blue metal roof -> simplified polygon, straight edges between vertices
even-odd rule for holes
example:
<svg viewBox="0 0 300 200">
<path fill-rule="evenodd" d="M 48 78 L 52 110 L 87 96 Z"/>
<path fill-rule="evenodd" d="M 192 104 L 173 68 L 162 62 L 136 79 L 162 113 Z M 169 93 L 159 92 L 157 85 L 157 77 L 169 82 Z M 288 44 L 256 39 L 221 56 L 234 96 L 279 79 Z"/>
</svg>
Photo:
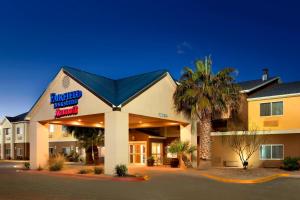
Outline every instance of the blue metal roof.
<svg viewBox="0 0 300 200">
<path fill-rule="evenodd" d="M 155 83 L 160 80 L 167 75 L 167 70 L 159 70 L 142 74 L 137 75 L 115 80 L 111 79 L 98 75 L 93 74 L 77 69 L 69 67 L 62 67 L 63 71 L 82 85 L 98 97 L 104 101 L 112 106 L 118 106 L 126 104 L 128 102 Z"/>
</svg>

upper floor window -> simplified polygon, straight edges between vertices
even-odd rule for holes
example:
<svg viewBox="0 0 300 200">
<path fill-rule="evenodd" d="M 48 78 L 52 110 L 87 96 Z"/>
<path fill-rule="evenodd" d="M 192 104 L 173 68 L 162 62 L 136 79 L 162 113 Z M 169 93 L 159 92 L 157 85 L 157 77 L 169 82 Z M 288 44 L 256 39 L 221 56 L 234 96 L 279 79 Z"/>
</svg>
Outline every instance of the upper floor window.
<svg viewBox="0 0 300 200">
<path fill-rule="evenodd" d="M 263 103 L 260 104 L 260 116 L 266 116 L 279 115 L 283 115 L 283 102 L 281 101 L 279 102 Z"/>
<path fill-rule="evenodd" d="M 4 128 L 3 130 L 3 134 L 8 135 L 9 135 L 9 128 Z"/>
<path fill-rule="evenodd" d="M 55 125 L 51 124 L 49 126 L 49 132 L 52 133 L 54 132 L 54 126 Z"/>
<path fill-rule="evenodd" d="M 21 134 L 20 126 L 19 128 L 18 126 L 16 130 L 17 134 Z"/>
</svg>

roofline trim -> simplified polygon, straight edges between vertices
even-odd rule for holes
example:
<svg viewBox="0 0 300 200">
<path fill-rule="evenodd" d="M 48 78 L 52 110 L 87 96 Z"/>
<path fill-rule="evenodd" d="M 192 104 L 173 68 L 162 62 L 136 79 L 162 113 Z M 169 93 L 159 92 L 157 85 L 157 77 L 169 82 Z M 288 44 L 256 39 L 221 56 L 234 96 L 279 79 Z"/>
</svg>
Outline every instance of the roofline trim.
<svg viewBox="0 0 300 200">
<path fill-rule="evenodd" d="M 261 97 L 248 98 L 247 101 L 253 101 L 262 100 L 271 99 L 282 98 L 291 97 L 300 96 L 300 93 L 289 93 L 291 94 L 276 95 Z"/>
<path fill-rule="evenodd" d="M 281 135 L 288 134 L 296 134 L 300 133 L 300 129 L 290 129 L 286 130 L 263 130 L 257 131 L 257 134 L 260 135 L 274 135 L 283 134 Z M 245 132 L 243 131 L 230 131 L 226 132 L 211 132 L 211 136 L 228 136 L 233 135 L 237 133 L 239 135 L 241 135 Z"/>
<path fill-rule="evenodd" d="M 274 78 L 267 81 L 259 85 L 247 90 L 242 90 L 239 92 L 244 93 L 248 93 L 253 91 L 257 89 L 270 83 L 276 80 L 280 80 L 280 77 L 274 77 Z"/>
<path fill-rule="evenodd" d="M 8 116 L 4 116 L 2 122 L 1 120 L 0 125 L 4 125 L 3 124 L 6 119 L 10 124 L 13 123 L 9 121 L 7 117 Z"/>
</svg>

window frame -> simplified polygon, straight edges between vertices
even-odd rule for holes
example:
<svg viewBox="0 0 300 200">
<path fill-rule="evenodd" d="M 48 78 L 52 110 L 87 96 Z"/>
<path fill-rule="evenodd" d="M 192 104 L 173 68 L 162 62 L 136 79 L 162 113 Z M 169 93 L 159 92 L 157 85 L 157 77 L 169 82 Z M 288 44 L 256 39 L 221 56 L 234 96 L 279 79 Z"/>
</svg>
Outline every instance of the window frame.
<svg viewBox="0 0 300 200">
<path fill-rule="evenodd" d="M 279 160 L 284 160 L 285 148 L 284 144 L 261 144 L 259 150 L 259 158 L 261 161 L 276 160 L 281 161 Z M 270 159 L 266 158 L 262 158 L 261 151 L 261 147 L 263 147 L 264 146 L 270 146 L 271 148 L 271 150 L 270 154 L 271 152 L 271 157 Z M 282 146 L 282 158 L 273 158 L 273 154 L 272 156 L 273 152 L 272 152 L 273 150 L 273 146 Z"/>
<path fill-rule="evenodd" d="M 284 114 L 284 102 L 282 101 L 275 101 L 273 102 L 264 102 L 259 104 L 260 108 L 259 106 L 260 110 L 260 114 L 259 112 L 260 117 L 266 117 L 279 116 L 283 116 Z M 282 114 L 273 114 L 273 103 L 282 103 Z M 270 115 L 261 115 L 261 105 L 264 104 L 270 104 Z"/>
</svg>

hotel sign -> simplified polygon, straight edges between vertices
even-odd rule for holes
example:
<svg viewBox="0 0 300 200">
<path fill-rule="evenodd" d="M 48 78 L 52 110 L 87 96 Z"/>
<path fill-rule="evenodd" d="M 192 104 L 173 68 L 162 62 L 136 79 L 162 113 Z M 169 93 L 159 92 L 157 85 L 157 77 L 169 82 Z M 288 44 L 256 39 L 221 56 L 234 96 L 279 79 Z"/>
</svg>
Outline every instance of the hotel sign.
<svg viewBox="0 0 300 200">
<path fill-rule="evenodd" d="M 64 116 L 77 115 L 78 113 L 78 102 L 79 100 L 82 96 L 82 91 L 78 90 L 76 91 L 74 91 L 61 94 L 51 93 L 50 98 L 50 104 L 52 104 L 54 109 L 56 109 L 55 114 L 55 118 L 59 118 Z"/>
</svg>

